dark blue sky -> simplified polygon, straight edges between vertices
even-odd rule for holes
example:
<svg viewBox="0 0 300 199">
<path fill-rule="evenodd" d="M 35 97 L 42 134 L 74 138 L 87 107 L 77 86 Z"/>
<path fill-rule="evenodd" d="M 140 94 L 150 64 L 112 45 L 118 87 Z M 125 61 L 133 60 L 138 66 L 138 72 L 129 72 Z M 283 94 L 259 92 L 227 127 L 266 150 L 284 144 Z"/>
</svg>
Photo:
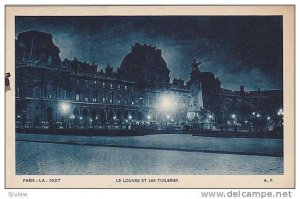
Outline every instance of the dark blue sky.
<svg viewBox="0 0 300 199">
<path fill-rule="evenodd" d="M 33 29 L 53 34 L 54 41 L 61 51 L 60 55 L 62 59 L 67 58 L 72 59 L 76 56 L 80 61 L 94 62 L 102 69 L 109 63 L 115 68 L 119 67 L 122 60 L 130 51 L 133 44 L 137 42 L 150 44 L 162 49 L 162 55 L 171 71 L 170 76 L 189 80 L 190 64 L 193 57 L 199 60 L 208 60 L 202 65 L 201 70 L 215 73 L 221 81 L 224 88 L 238 90 L 240 85 L 245 85 L 245 90 L 268 89 L 282 89 L 282 16 L 206 16 L 170 17 L 16 17 L 16 33 Z"/>
</svg>

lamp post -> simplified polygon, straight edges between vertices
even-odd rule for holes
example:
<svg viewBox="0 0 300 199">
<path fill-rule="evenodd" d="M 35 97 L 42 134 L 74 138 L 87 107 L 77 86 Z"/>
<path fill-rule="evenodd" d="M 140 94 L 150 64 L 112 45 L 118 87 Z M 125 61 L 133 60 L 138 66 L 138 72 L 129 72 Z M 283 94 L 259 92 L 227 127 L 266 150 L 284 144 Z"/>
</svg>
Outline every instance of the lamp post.
<svg viewBox="0 0 300 199">
<path fill-rule="evenodd" d="M 70 119 L 72 122 L 71 126 L 74 126 L 75 120 L 74 122 L 75 117 L 72 113 L 70 116 Z"/>
<path fill-rule="evenodd" d="M 128 118 L 129 123 L 129 127 L 127 128 L 131 129 L 132 125 L 132 115 L 129 115 Z"/>
<path fill-rule="evenodd" d="M 237 115 L 236 114 L 232 114 L 231 116 L 233 125 L 234 126 L 234 130 L 237 131 Z"/>
<path fill-rule="evenodd" d="M 115 123 L 117 119 L 117 117 L 115 116 L 113 116 L 113 128 L 115 131 Z"/>
<path fill-rule="evenodd" d="M 279 127 L 282 128 L 283 126 L 283 117 L 284 113 L 282 108 L 280 108 L 277 113 L 277 114 L 279 117 Z"/>
<path fill-rule="evenodd" d="M 166 129 L 168 126 L 168 122 L 170 118 L 170 115 L 168 113 L 166 116 Z"/>
<path fill-rule="evenodd" d="M 61 115 L 63 115 L 66 121 L 65 122 L 64 129 L 67 125 L 67 117 L 65 117 L 69 114 L 70 110 L 70 104 L 64 101 L 62 102 L 60 102 L 59 105 L 59 109 L 61 113 Z"/>
<path fill-rule="evenodd" d="M 272 125 L 271 117 L 269 116 L 267 116 L 266 119 L 266 123 L 265 127 L 266 125 L 266 130 L 267 132 L 271 130 L 270 129 Z"/>
<path fill-rule="evenodd" d="M 210 113 L 208 116 L 209 120 L 210 132 L 212 129 L 212 121 L 213 117 Z"/>
</svg>

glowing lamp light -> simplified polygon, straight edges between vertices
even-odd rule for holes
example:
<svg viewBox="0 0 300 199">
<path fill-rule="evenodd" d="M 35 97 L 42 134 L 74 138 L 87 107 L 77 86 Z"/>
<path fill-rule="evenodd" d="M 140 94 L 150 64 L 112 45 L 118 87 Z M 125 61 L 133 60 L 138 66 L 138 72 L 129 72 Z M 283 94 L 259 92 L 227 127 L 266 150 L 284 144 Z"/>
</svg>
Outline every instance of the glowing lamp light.
<svg viewBox="0 0 300 199">
<path fill-rule="evenodd" d="M 164 95 L 160 98 L 159 102 L 158 107 L 159 108 L 163 111 L 169 111 L 175 108 L 176 100 L 173 96 L 169 95 Z"/>
<path fill-rule="evenodd" d="M 208 118 L 211 119 L 212 119 L 212 115 L 209 115 Z"/>
<path fill-rule="evenodd" d="M 236 117 L 236 115 L 234 114 L 232 114 L 232 118 L 235 119 Z"/>
<path fill-rule="evenodd" d="M 17 118 L 20 118 L 20 115 L 17 115 Z"/>
<path fill-rule="evenodd" d="M 147 115 L 147 119 L 150 120 L 152 118 L 151 115 Z"/>
<path fill-rule="evenodd" d="M 256 117 L 259 118 L 260 116 L 260 114 L 257 114 Z"/>
<path fill-rule="evenodd" d="M 82 120 L 84 118 L 80 117 L 79 119 Z"/>
<path fill-rule="evenodd" d="M 246 120 L 245 123 L 246 124 L 249 122 Z"/>
<path fill-rule="evenodd" d="M 129 115 L 128 119 L 132 119 L 132 117 L 133 116 Z"/>
<path fill-rule="evenodd" d="M 116 120 L 116 116 L 113 116 L 113 119 Z"/>
<path fill-rule="evenodd" d="M 165 110 L 169 110 L 170 109 L 172 105 L 171 100 L 170 98 L 166 96 L 166 97 L 163 98 L 161 104 L 161 108 L 163 108 Z"/>
<path fill-rule="evenodd" d="M 168 118 L 166 119 L 170 119 L 170 115 L 165 116 Z"/>
<path fill-rule="evenodd" d="M 268 116 L 267 119 L 268 120 L 272 119 Z"/>
<path fill-rule="evenodd" d="M 75 119 L 75 115 L 74 117 L 73 113 L 70 117 L 70 119 Z"/>
<path fill-rule="evenodd" d="M 254 117 L 255 113 L 255 112 L 253 112 L 252 114 Z"/>
<path fill-rule="evenodd" d="M 283 114 L 283 109 L 279 109 L 277 113 L 278 116 L 282 116 Z"/>
<path fill-rule="evenodd" d="M 70 110 L 70 105 L 69 104 L 65 102 L 61 102 L 60 105 L 60 109 L 62 113 L 68 113 Z"/>
</svg>

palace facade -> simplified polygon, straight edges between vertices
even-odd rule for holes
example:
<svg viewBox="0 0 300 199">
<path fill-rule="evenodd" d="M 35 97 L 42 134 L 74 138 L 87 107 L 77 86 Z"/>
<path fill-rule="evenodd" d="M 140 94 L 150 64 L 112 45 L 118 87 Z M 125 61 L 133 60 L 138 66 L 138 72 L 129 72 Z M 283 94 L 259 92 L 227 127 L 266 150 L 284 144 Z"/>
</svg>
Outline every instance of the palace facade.
<svg viewBox="0 0 300 199">
<path fill-rule="evenodd" d="M 161 55 L 161 50 L 149 45 L 136 44 L 132 46 L 131 52 L 123 59 L 119 68 L 115 70 L 108 64 L 104 70 L 99 70 L 97 65 L 80 61 L 75 57 L 72 61 L 68 59 L 62 60 L 59 55 L 60 50 L 53 42 L 51 34 L 35 31 L 29 31 L 18 34 L 15 45 L 16 79 L 16 128 L 95 128 L 113 124 L 122 125 L 134 123 L 143 123 L 175 125 L 183 125 L 196 120 L 200 123 L 212 125 L 216 128 L 231 123 L 244 124 L 250 122 L 253 117 L 273 120 L 283 106 L 283 94 L 282 90 L 257 91 L 245 92 L 242 85 L 240 91 L 232 91 L 221 88 L 221 82 L 213 73 L 201 72 L 199 68 L 200 63 L 193 59 L 191 66 L 190 80 L 186 83 L 180 79 L 174 79 L 170 81 L 169 70 L 167 64 Z"/>
</svg>

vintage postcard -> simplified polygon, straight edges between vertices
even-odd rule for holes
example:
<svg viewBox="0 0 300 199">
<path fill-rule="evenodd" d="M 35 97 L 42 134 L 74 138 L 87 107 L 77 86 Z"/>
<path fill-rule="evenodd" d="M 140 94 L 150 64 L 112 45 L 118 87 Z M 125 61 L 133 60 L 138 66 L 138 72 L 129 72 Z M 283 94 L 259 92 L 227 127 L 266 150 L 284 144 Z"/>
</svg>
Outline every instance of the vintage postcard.
<svg viewBox="0 0 300 199">
<path fill-rule="evenodd" d="M 12 6 L 6 6 L 6 71 L 7 75 L 6 108 L 6 188 L 291 188 L 295 187 L 294 69 L 294 6 Z"/>
</svg>

